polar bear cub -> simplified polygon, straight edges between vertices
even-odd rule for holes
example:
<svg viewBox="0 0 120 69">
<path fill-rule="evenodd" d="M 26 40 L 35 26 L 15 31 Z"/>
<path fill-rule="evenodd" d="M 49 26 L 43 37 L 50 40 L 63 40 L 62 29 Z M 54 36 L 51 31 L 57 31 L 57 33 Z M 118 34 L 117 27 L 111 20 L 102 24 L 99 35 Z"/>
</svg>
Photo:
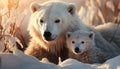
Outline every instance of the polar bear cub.
<svg viewBox="0 0 120 69">
<path fill-rule="evenodd" d="M 94 41 L 95 36 L 94 32 L 90 31 L 78 30 L 74 32 L 67 32 L 66 37 L 66 41 L 67 39 L 66 43 L 69 50 L 69 57 L 72 58 L 79 60 L 80 62 L 87 63 L 101 63 L 105 62 L 105 61 L 107 58 L 105 53 L 102 53 L 102 51 L 100 51 L 100 49 L 95 46 L 95 39 Z"/>
</svg>

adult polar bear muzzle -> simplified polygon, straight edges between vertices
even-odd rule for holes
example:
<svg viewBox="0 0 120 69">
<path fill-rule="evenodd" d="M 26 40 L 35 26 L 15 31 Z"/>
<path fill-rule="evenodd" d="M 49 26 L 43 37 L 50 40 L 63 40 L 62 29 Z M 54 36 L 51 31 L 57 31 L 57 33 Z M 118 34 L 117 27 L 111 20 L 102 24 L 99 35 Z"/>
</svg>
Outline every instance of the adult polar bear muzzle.
<svg viewBox="0 0 120 69">
<path fill-rule="evenodd" d="M 49 31 L 45 31 L 43 35 L 43 38 L 44 36 L 45 40 L 50 41 L 55 40 L 57 36 L 58 35 L 54 35 Z"/>
<path fill-rule="evenodd" d="M 51 32 L 47 31 L 45 31 L 43 36 L 44 36 L 46 40 L 50 41 L 51 39 Z"/>
<path fill-rule="evenodd" d="M 45 25 L 46 28 L 43 33 L 43 38 L 47 41 L 52 41 L 56 39 L 59 35 L 60 33 L 59 34 L 60 30 L 59 31 L 57 27 L 59 27 L 53 24 L 55 23 L 46 23 L 46 27 Z"/>
<path fill-rule="evenodd" d="M 54 40 L 56 38 L 54 37 L 53 39 L 52 34 L 52 33 L 48 31 L 45 31 L 43 37 L 44 35 L 45 40 L 50 41 Z"/>
</svg>

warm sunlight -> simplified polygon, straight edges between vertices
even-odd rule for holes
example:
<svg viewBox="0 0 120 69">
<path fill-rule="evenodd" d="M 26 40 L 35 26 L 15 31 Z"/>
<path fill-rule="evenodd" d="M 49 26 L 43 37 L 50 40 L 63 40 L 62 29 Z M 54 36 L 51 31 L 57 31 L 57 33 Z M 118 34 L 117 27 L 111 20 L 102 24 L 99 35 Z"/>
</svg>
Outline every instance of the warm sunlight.
<svg viewBox="0 0 120 69">
<path fill-rule="evenodd" d="M 120 66 L 118 66 L 117 69 L 120 69 Z"/>
<path fill-rule="evenodd" d="M 109 64 L 105 64 L 100 66 L 99 65 L 98 69 L 109 69 L 110 65 L 109 67 Z"/>
</svg>

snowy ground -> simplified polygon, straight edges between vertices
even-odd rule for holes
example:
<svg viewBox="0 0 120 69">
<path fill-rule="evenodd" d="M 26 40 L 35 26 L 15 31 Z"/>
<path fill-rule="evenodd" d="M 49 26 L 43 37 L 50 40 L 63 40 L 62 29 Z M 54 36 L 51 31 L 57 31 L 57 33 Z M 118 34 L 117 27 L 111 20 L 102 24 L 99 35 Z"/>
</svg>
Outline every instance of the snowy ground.
<svg viewBox="0 0 120 69">
<path fill-rule="evenodd" d="M 11 54 L 9 53 L 7 54 L 8 53 L 2 54 L 0 54 L 0 69 L 120 69 L 120 55 L 116 57 L 109 60 L 102 64 L 85 64 L 73 59 L 68 59 L 62 62 L 61 62 L 57 65 L 50 63 L 46 60 L 45 59 L 41 61 L 40 61 L 34 57 L 32 56 L 25 55 L 24 53 L 19 50 L 15 49 L 13 52 L 15 53 Z"/>
</svg>

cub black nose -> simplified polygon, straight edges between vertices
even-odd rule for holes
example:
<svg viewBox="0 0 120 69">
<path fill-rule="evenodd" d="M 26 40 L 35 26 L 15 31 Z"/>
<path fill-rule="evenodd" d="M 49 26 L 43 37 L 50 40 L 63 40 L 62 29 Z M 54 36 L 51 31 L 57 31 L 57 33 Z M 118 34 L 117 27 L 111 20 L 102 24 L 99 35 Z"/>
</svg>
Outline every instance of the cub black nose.
<svg viewBox="0 0 120 69">
<path fill-rule="evenodd" d="M 45 39 L 49 41 L 50 39 L 51 41 L 51 35 L 52 35 L 49 31 L 45 31 L 43 37 L 44 35 Z"/>
<path fill-rule="evenodd" d="M 81 52 L 80 51 L 80 50 L 77 46 L 75 49 L 76 54 L 77 53 Z"/>
</svg>

